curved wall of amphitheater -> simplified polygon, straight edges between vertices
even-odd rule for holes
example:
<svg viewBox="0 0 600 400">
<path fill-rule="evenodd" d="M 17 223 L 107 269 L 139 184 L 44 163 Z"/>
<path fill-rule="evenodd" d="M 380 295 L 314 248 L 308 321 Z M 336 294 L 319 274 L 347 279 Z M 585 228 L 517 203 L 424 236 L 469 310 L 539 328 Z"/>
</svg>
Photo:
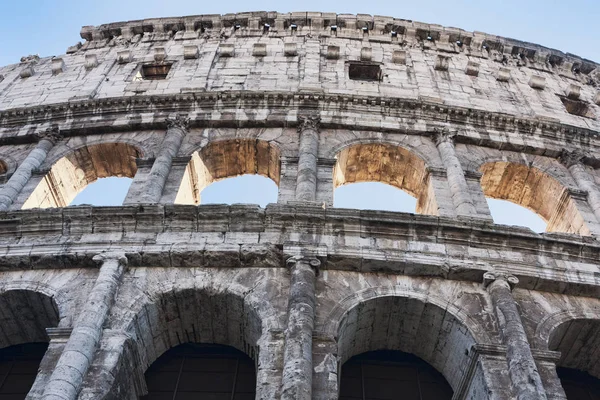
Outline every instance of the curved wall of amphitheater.
<svg viewBox="0 0 600 400">
<path fill-rule="evenodd" d="M 600 311 L 600 67 L 594 62 L 531 43 L 387 17 L 320 13 L 248 13 L 143 20 L 81 28 L 84 42 L 68 48 L 66 55 L 50 58 L 26 57 L 0 70 L 0 348 L 43 341 L 49 345 L 27 399 L 134 399 L 149 393 L 145 372 L 163 353 L 185 342 L 227 345 L 247 354 L 256 366 L 256 399 L 337 399 L 346 360 L 374 350 L 397 350 L 416 355 L 443 375 L 457 399 L 578 399 L 565 391 L 556 367 L 579 370 L 599 379 Z M 417 199 L 416 214 L 333 208 L 333 190 L 340 185 L 367 181 L 383 182 L 404 190 Z M 243 174 L 261 174 L 278 184 L 278 201 L 263 208 L 251 205 L 201 205 L 200 192 L 212 182 Z M 86 185 L 109 175 L 134 178 L 122 207 L 67 206 Z M 493 223 L 485 197 L 508 200 L 533 210 L 548 223 L 547 233 Z"/>
</svg>

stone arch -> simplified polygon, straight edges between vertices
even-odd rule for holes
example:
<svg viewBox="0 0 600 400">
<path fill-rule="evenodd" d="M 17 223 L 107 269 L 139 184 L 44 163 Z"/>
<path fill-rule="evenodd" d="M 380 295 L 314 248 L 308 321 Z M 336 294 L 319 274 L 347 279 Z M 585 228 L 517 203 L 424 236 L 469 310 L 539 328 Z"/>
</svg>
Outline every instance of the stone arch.
<svg viewBox="0 0 600 400">
<path fill-rule="evenodd" d="M 280 157 L 280 149 L 270 142 L 264 140 L 247 138 L 238 138 L 215 141 L 211 142 L 193 153 L 187 166 L 174 203 L 193 204 L 200 204 L 200 192 L 213 182 L 232 177 L 248 174 L 256 174 L 269 178 L 279 186 L 281 164 Z"/>
<path fill-rule="evenodd" d="M 375 350 L 396 350 L 416 355 L 432 366 L 443 375 L 455 391 L 459 389 L 467 377 L 471 356 L 471 349 L 475 344 L 494 343 L 488 332 L 465 310 L 459 308 L 447 300 L 428 293 L 400 290 L 393 288 L 370 288 L 348 297 L 338 304 L 325 318 L 326 323 L 324 327 L 326 334 L 337 338 L 339 366 L 353 356 Z"/>
<path fill-rule="evenodd" d="M 257 364 L 257 381 L 279 381 L 278 370 L 281 366 L 272 364 L 277 361 L 278 344 L 273 344 L 273 332 L 281 332 L 283 324 L 281 314 L 272 307 L 281 297 L 278 293 L 262 296 L 254 293 L 258 287 L 249 288 L 236 282 L 236 278 L 223 278 L 228 285 L 210 283 L 210 279 L 195 284 L 193 277 L 184 283 L 180 279 L 176 281 L 167 279 L 157 284 L 153 290 L 135 291 L 116 303 L 121 305 L 114 313 L 110 331 L 119 333 L 114 340 L 121 343 L 120 358 L 110 368 L 115 381 L 106 383 L 106 391 L 132 390 L 135 386 L 135 396 L 145 393 L 144 373 L 150 365 L 169 349 L 184 343 L 218 344 L 232 347 L 248 355 Z M 278 280 L 264 277 L 260 286 L 278 285 Z M 273 386 L 257 387 L 257 393 L 271 393 Z M 101 344 L 103 348 L 109 347 L 110 353 L 115 344 Z M 130 375 L 134 377 L 134 385 L 131 385 Z"/>
<path fill-rule="evenodd" d="M 582 318 L 573 318 L 564 321 L 555 327 L 551 332 L 547 343 L 550 350 L 561 352 L 560 361 L 556 364 L 561 367 L 569 368 L 584 371 L 597 378 L 600 378 L 600 319 Z"/>
<path fill-rule="evenodd" d="M 141 152 L 138 148 L 123 142 L 116 142 L 108 143 L 102 143 L 83 146 L 76 149 L 54 162 L 50 170 L 41 180 L 23 205 L 22 209 L 34 208 L 65 207 L 69 205 L 79 192 L 89 184 L 100 178 L 113 177 L 126 177 L 133 178 L 137 170 L 135 159 L 141 157 Z"/>
<path fill-rule="evenodd" d="M 524 207 L 536 213 L 548 224 L 546 231 L 551 232 L 564 232 L 585 235 L 589 235 L 590 231 L 585 220 L 573 198 L 571 190 L 549 173 L 532 166 L 520 163 L 501 161 L 484 163 L 479 169 L 482 174 L 481 183 L 482 189 L 486 197 L 503 200 L 507 200 Z"/>
<path fill-rule="evenodd" d="M 435 194 L 435 183 L 431 176 L 431 171 L 423 157 L 405 147 L 385 142 L 356 142 L 340 149 L 336 156 L 336 161 L 333 173 L 333 179 L 334 189 L 342 185 L 363 182 L 377 182 L 384 183 L 402 190 L 406 192 L 417 199 L 416 213 L 439 215 L 438 206 Z"/>
<path fill-rule="evenodd" d="M 13 288 L 7 289 L 5 286 L 0 292 L 0 348 L 26 343 L 43 342 L 48 342 L 48 338 L 46 332 L 46 328 L 59 326 L 60 316 L 58 306 L 52 297 L 38 290 L 22 289 Z"/>
<path fill-rule="evenodd" d="M 6 174 L 8 171 L 8 167 L 7 163 L 0 159 L 0 176 Z"/>
</svg>

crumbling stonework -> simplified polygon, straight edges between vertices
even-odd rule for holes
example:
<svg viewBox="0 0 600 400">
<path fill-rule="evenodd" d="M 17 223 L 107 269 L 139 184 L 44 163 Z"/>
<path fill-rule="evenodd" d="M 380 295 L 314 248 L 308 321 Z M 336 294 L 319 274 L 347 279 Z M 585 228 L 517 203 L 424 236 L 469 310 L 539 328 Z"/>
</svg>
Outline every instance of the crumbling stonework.
<svg viewBox="0 0 600 400">
<path fill-rule="evenodd" d="M 413 353 L 442 373 L 457 399 L 567 399 L 556 367 L 579 369 L 600 378 L 597 349 L 600 345 L 600 113 L 600 67 L 596 63 L 540 46 L 490 35 L 384 17 L 321 13 L 244 13 L 141 20 L 82 28 L 81 42 L 55 58 L 24 57 L 20 63 L 0 68 L 0 227 L 0 349 L 23 343 L 50 343 L 27 399 L 136 399 L 149 391 L 143 374 L 166 351 L 185 342 L 229 345 L 247 354 L 256 364 L 256 399 L 338 399 L 344 362 L 357 355 L 383 349 Z M 335 187 L 365 180 L 387 183 L 417 197 L 416 214 L 332 208 Z M 201 205 L 201 190 L 218 180 L 249 173 L 268 177 L 279 186 L 278 200 L 264 209 L 251 205 Z M 67 206 L 87 184 L 109 175 L 134 178 L 122 207 Z M 533 210 L 548 223 L 547 233 L 493 224 L 485 197 L 509 200 Z"/>
</svg>

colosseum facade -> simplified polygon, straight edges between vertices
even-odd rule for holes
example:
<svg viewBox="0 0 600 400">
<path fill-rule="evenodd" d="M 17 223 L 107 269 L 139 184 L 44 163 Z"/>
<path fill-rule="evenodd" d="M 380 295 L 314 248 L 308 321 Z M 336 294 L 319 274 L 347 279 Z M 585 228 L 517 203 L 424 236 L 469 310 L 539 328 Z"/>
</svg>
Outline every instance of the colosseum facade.
<svg viewBox="0 0 600 400">
<path fill-rule="evenodd" d="M 0 399 L 274 399 L 297 400 L 403 399 L 592 400 L 600 397 L 600 67 L 595 62 L 534 44 L 481 33 L 387 17 L 343 14 L 258 12 L 151 19 L 82 27 L 80 42 L 58 57 L 24 56 L 20 62 L 0 69 Z M 369 181 L 384 182 L 417 198 L 416 214 L 333 208 L 333 190 L 340 185 Z M 278 201 L 263 208 L 253 205 L 201 205 L 200 192 L 214 181 L 244 174 L 260 174 L 278 184 Z M 132 177 L 125 202 L 119 207 L 68 206 L 84 187 L 102 177 Z M 505 199 L 534 211 L 547 222 L 547 232 L 494 224 L 485 198 Z"/>
</svg>

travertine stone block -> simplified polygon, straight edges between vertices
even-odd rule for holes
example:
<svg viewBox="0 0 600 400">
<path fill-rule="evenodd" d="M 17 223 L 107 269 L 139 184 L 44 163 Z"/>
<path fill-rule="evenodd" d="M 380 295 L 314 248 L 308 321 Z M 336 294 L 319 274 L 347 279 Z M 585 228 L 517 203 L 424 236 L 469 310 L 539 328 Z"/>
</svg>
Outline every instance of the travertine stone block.
<svg viewBox="0 0 600 400">
<path fill-rule="evenodd" d="M 154 49 L 154 59 L 155 61 L 160 63 L 165 61 L 167 55 L 164 47 L 158 47 Z"/>
<path fill-rule="evenodd" d="M 95 54 L 86 54 L 85 57 L 85 64 L 84 64 L 86 69 L 92 69 L 98 66 L 98 62 L 97 55 Z"/>
<path fill-rule="evenodd" d="M 235 45 L 233 44 L 229 44 L 223 43 L 219 45 L 219 56 L 222 57 L 233 57 L 234 55 L 235 49 Z"/>
<path fill-rule="evenodd" d="M 333 45 L 329 45 L 327 48 L 326 58 L 329 59 L 338 59 L 340 56 L 340 47 L 338 46 Z"/>
<path fill-rule="evenodd" d="M 254 43 L 253 48 L 252 55 L 256 57 L 265 57 L 267 54 L 267 47 L 266 43 Z"/>
<path fill-rule="evenodd" d="M 511 75 L 511 70 L 508 68 L 506 68 L 500 67 L 497 74 L 497 80 L 501 82 L 506 82 L 510 81 Z"/>
<path fill-rule="evenodd" d="M 27 78 L 33 76 L 35 72 L 33 67 L 32 65 L 28 65 L 21 70 L 19 74 L 21 78 Z"/>
<path fill-rule="evenodd" d="M 574 84 L 570 84 L 566 90 L 565 93 L 566 95 L 569 99 L 578 100 L 580 96 L 581 92 L 581 86 Z"/>
<path fill-rule="evenodd" d="M 529 81 L 529 86 L 535 89 L 540 90 L 544 90 L 546 85 L 546 78 L 539 75 L 532 75 Z"/>
<path fill-rule="evenodd" d="M 435 70 L 442 71 L 448 71 L 449 65 L 449 61 L 450 57 L 445 56 L 441 55 L 437 55 L 435 62 L 435 67 L 434 65 Z"/>
<path fill-rule="evenodd" d="M 199 55 L 199 51 L 198 46 L 194 45 L 185 45 L 184 48 L 184 59 L 197 59 Z"/>
<path fill-rule="evenodd" d="M 297 54 L 297 44 L 295 43 L 285 43 L 284 46 L 284 52 L 285 56 L 296 56 Z"/>
<path fill-rule="evenodd" d="M 361 61 L 371 61 L 372 59 L 372 48 L 370 47 L 362 47 L 361 50 L 360 57 Z"/>
<path fill-rule="evenodd" d="M 475 77 L 479 75 L 480 64 L 476 62 L 472 61 L 469 61 L 467 65 L 465 73 L 470 76 L 475 76 Z"/>
<path fill-rule="evenodd" d="M 407 52 L 404 50 L 394 50 L 392 57 L 392 62 L 396 64 L 398 64 L 405 65 L 407 60 Z"/>
<path fill-rule="evenodd" d="M 52 73 L 54 75 L 56 75 L 63 72 L 65 67 L 65 64 L 62 58 L 56 58 L 52 59 L 51 67 Z"/>
<path fill-rule="evenodd" d="M 123 64 L 128 63 L 132 61 L 132 52 L 129 50 L 122 50 L 117 53 L 117 60 L 119 64 Z"/>
</svg>

